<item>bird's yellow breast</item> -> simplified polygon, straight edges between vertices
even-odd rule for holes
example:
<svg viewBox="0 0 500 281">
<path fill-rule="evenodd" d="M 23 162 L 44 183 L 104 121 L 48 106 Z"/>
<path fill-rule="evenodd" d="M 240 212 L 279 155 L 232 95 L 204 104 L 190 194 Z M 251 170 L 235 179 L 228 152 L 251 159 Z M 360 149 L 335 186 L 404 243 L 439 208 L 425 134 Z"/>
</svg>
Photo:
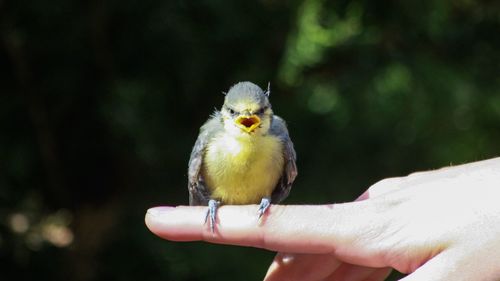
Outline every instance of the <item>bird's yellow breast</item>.
<svg viewBox="0 0 500 281">
<path fill-rule="evenodd" d="M 208 145 L 204 157 L 202 173 L 208 188 L 211 192 L 211 197 L 218 200 L 226 204 L 252 204 L 259 203 L 263 197 L 270 196 L 282 174 L 284 162 L 283 155 L 283 146 L 281 142 L 277 137 L 270 135 L 250 135 L 244 134 L 236 136 L 222 133 L 211 140 Z"/>
</svg>

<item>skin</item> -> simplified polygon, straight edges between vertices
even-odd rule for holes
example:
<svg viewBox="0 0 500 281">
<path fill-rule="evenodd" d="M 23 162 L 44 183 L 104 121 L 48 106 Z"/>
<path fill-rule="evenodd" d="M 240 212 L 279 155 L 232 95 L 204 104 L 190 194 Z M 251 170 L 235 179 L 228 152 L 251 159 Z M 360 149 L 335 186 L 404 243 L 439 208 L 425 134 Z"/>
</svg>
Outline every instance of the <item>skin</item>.
<svg viewBox="0 0 500 281">
<path fill-rule="evenodd" d="M 328 205 L 274 205 L 269 209 L 269 213 L 257 226 L 255 219 L 255 206 L 222 206 L 218 212 L 218 230 L 212 234 L 209 228 L 199 223 L 204 219 L 205 207 L 160 207 L 149 209 L 146 215 L 146 224 L 151 231 L 162 238 L 174 241 L 196 241 L 201 240 L 214 243 L 256 247 L 279 252 L 270 267 L 264 280 L 270 281 L 281 280 L 361 280 L 369 281 L 384 280 L 393 268 L 408 275 L 401 280 L 408 281 L 424 280 L 428 281 L 449 280 L 500 280 L 500 190 L 500 158 L 432 171 L 415 173 L 405 177 L 386 179 L 374 184 L 354 202 Z"/>
</svg>

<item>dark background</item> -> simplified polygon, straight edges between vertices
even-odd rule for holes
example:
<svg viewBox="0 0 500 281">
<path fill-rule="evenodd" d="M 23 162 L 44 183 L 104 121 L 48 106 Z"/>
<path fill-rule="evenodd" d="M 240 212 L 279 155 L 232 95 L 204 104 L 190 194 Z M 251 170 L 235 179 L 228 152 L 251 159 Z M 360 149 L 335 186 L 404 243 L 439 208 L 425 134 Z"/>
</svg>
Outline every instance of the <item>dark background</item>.
<svg viewBox="0 0 500 281">
<path fill-rule="evenodd" d="M 238 81 L 250 80 L 264 87 L 271 81 L 271 99 L 275 112 L 286 119 L 298 154 L 299 175 L 286 204 L 315 204 L 351 201 L 374 182 L 383 178 L 493 157 L 500 152 L 500 6 L 498 1 L 329 1 L 313 0 L 209 1 L 109 0 L 105 1 L 29 0 L 0 1 L 0 280 L 261 280 L 273 257 L 273 253 L 256 249 L 198 243 L 174 243 L 161 240 L 147 231 L 143 221 L 145 212 L 150 206 L 188 204 L 186 172 L 188 157 L 199 127 L 223 100 L 222 92 Z"/>
</svg>

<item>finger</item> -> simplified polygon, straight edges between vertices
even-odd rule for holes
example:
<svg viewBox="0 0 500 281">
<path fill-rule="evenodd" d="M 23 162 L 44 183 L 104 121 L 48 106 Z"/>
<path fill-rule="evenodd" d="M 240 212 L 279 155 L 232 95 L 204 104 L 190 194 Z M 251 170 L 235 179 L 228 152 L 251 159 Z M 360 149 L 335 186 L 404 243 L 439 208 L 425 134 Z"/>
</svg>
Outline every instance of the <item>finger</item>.
<svg viewBox="0 0 500 281">
<path fill-rule="evenodd" d="M 146 215 L 146 224 L 152 232 L 165 239 L 177 241 L 189 241 L 202 240 L 214 243 L 229 244 L 262 248 L 282 252 L 327 254 L 334 253 L 348 262 L 353 262 L 375 267 L 382 267 L 386 264 L 380 259 L 378 246 L 375 241 L 369 242 L 375 235 L 386 229 L 391 217 L 381 214 L 374 205 L 367 201 L 360 202 L 328 205 L 300 205 L 294 206 L 272 205 L 259 225 L 256 221 L 257 205 L 239 206 L 221 206 L 217 213 L 217 222 L 214 234 L 204 222 L 205 207 L 190 207 L 182 206 L 171 208 L 151 208 Z"/>
<path fill-rule="evenodd" d="M 435 171 L 415 172 L 403 177 L 396 177 L 383 179 L 377 182 L 371 186 L 361 195 L 355 200 L 358 201 L 380 197 L 384 195 L 402 190 L 407 190 L 412 187 L 419 186 L 425 186 L 424 184 L 429 182 L 433 182 L 437 178 L 442 177 L 442 174 L 446 173 L 450 176 L 457 174 L 455 170 L 449 170 L 445 168 L 439 171 L 439 173 Z"/>
<path fill-rule="evenodd" d="M 391 274 L 392 270 L 391 268 L 380 268 L 376 270 L 372 273 L 372 274 L 362 281 L 381 281 L 386 280 L 387 277 Z"/>
<path fill-rule="evenodd" d="M 331 254 L 292 254 L 278 253 L 268 271 L 264 280 L 267 281 L 277 281 L 282 280 L 295 281 L 314 281 L 323 280 L 340 266 L 342 263 Z"/>
<path fill-rule="evenodd" d="M 400 177 L 393 178 L 389 178 L 381 180 L 371 186 L 361 195 L 355 201 L 360 201 L 364 200 L 378 197 L 386 194 L 400 190 L 403 186 L 404 178 Z"/>
<path fill-rule="evenodd" d="M 366 279 L 372 275 L 377 269 L 375 268 L 359 266 L 346 263 L 343 263 L 340 267 L 333 272 L 329 277 L 323 280 L 328 281 L 334 281 L 338 280 L 347 281 L 362 281 Z"/>
</svg>

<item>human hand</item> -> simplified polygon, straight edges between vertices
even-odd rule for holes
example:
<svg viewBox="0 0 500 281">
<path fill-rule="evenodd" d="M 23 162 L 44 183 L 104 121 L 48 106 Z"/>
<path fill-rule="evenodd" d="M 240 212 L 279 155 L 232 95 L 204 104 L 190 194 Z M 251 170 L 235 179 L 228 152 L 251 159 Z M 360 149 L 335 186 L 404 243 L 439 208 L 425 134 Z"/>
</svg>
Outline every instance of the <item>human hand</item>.
<svg viewBox="0 0 500 281">
<path fill-rule="evenodd" d="M 500 271 L 500 158 L 432 171 L 412 174 L 406 177 L 382 180 L 371 187 L 355 202 L 327 205 L 303 205 L 295 206 L 273 205 L 259 224 L 255 221 L 255 206 L 223 206 L 218 210 L 217 231 L 213 233 L 203 224 L 206 207 L 161 207 L 148 210 L 146 224 L 152 232 L 166 239 L 176 241 L 188 241 L 203 240 L 207 242 L 257 247 L 280 252 L 271 266 L 264 280 L 384 280 L 392 268 L 409 275 L 402 280 L 408 281 L 419 280 L 500 280 Z"/>
</svg>

